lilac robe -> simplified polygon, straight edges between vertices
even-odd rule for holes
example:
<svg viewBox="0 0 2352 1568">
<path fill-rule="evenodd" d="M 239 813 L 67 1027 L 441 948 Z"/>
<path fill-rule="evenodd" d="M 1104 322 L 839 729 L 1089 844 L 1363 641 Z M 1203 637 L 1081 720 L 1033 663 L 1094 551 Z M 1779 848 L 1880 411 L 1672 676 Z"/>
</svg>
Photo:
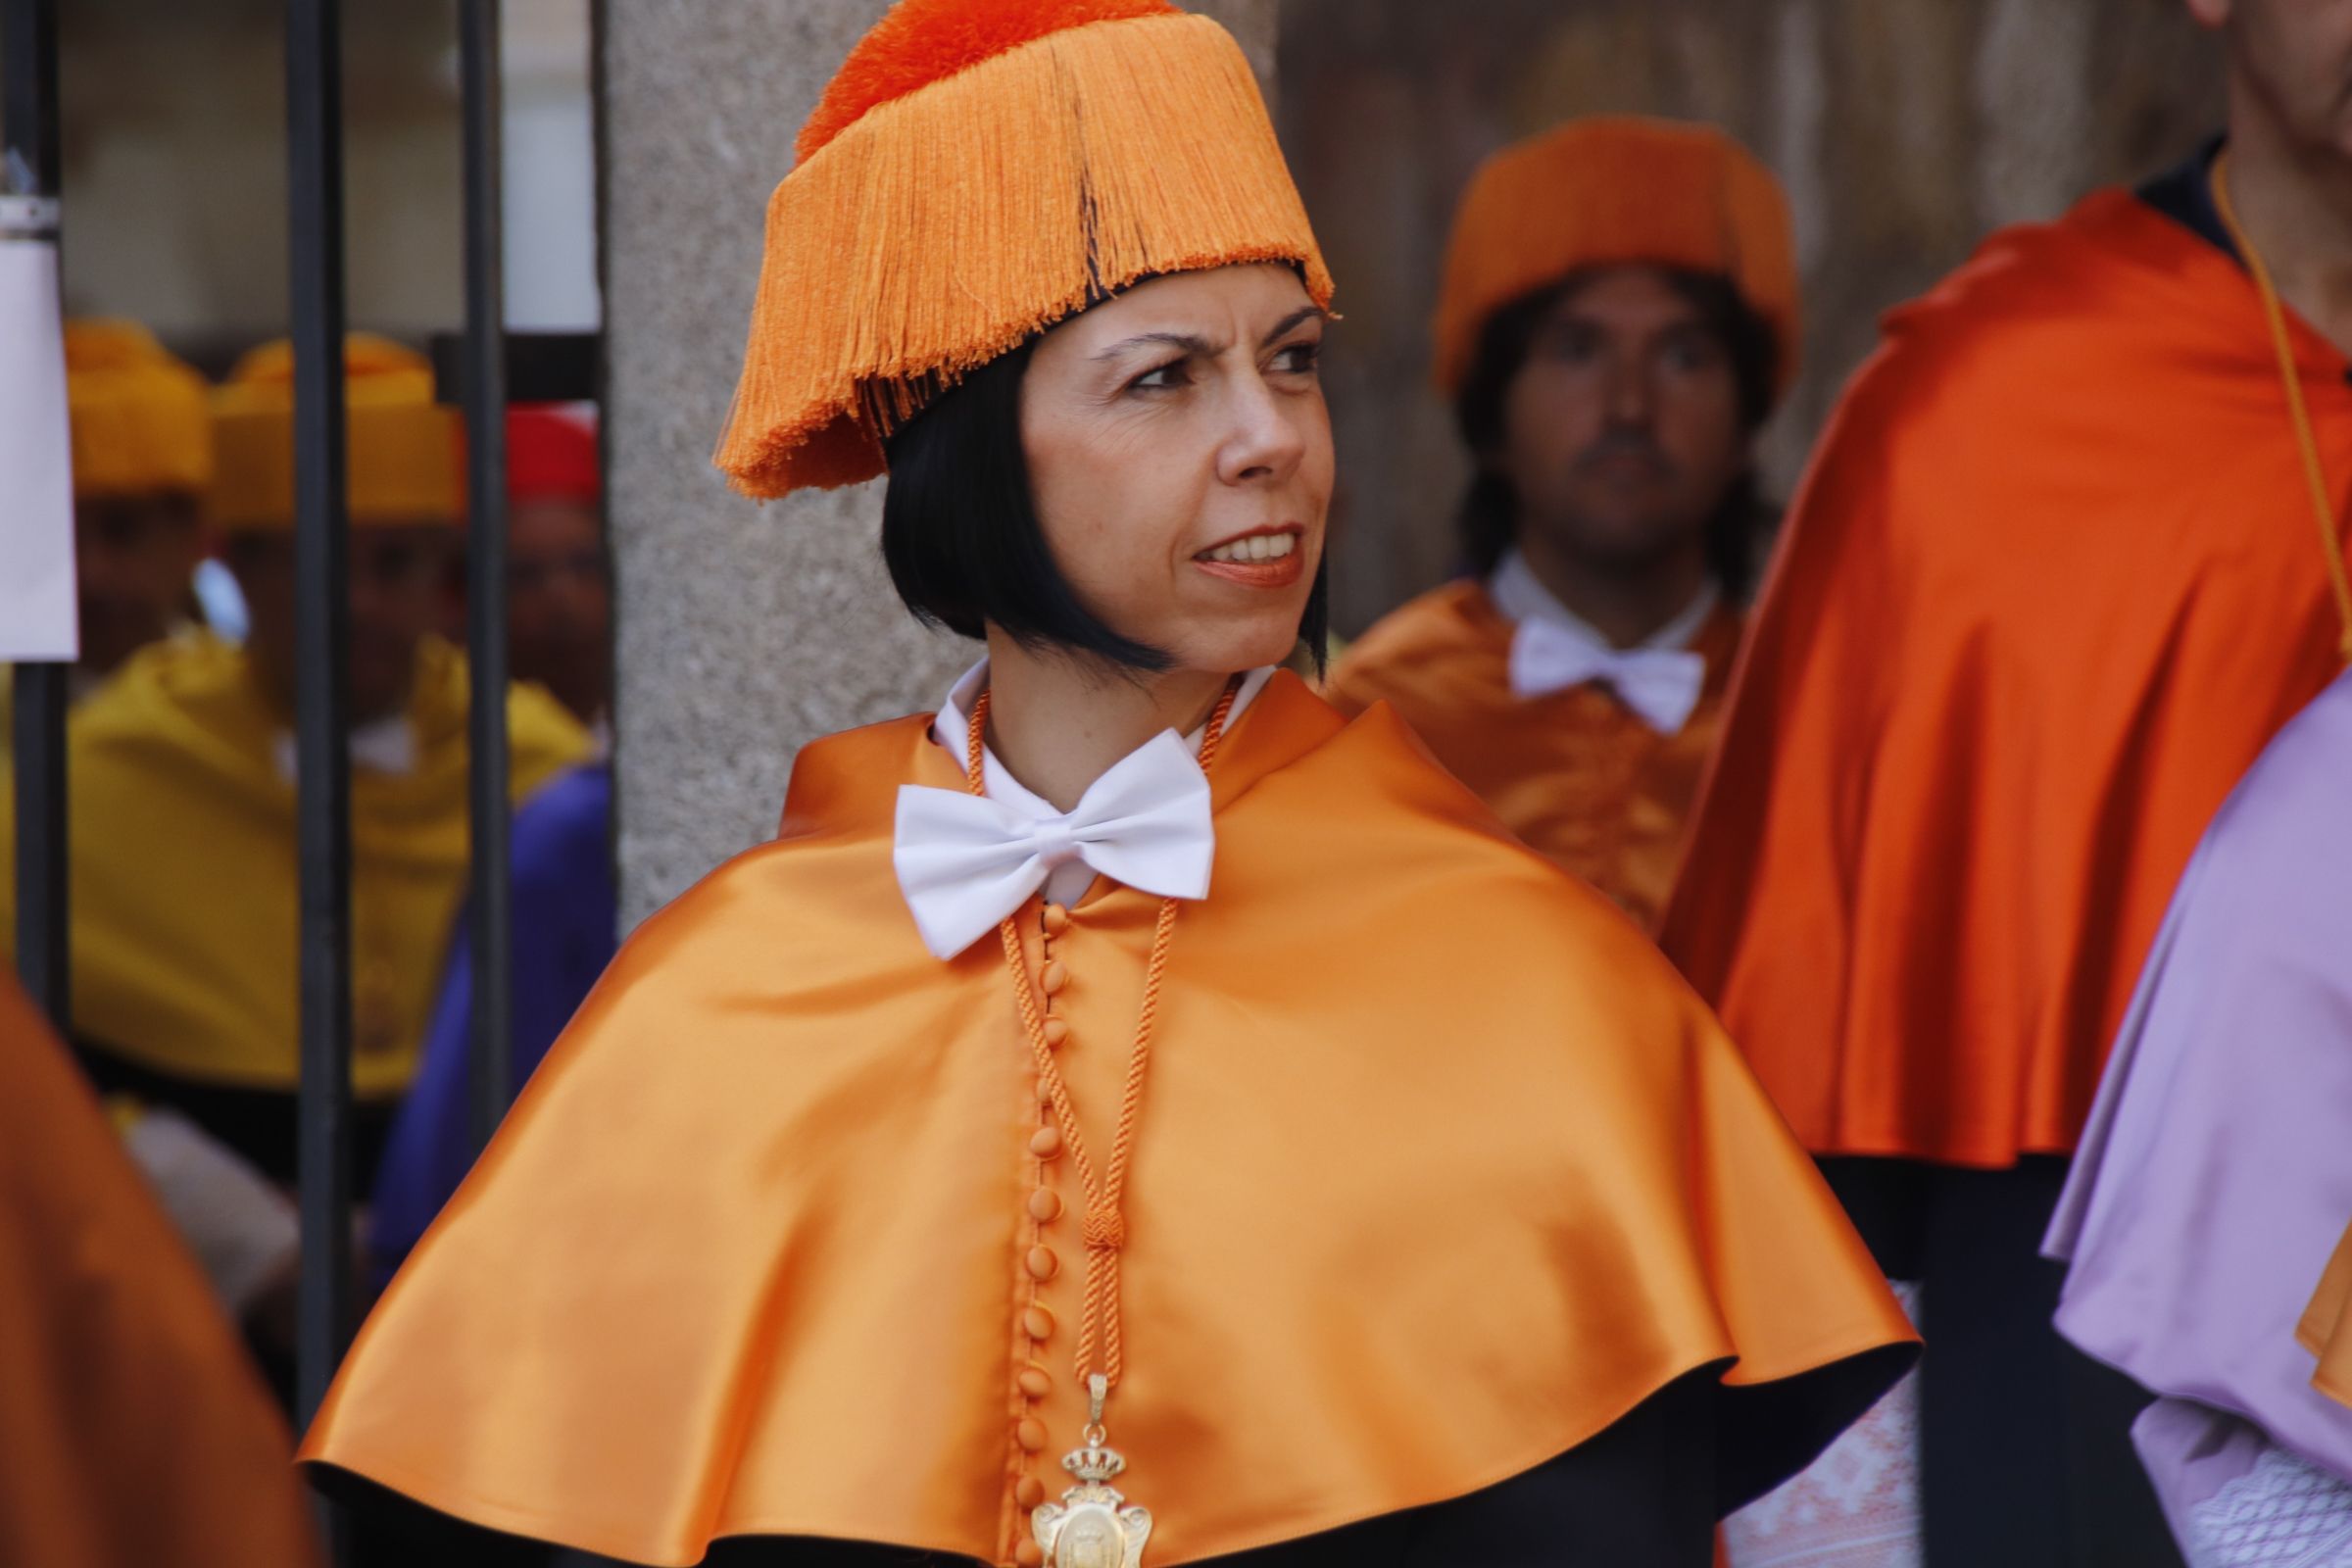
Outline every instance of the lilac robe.
<svg viewBox="0 0 2352 1568">
<path fill-rule="evenodd" d="M 2352 1563 L 2352 1411 L 2313 1389 L 2314 1357 L 2296 1343 L 2295 1327 L 2352 1213 L 2352 674 L 2327 689 L 2274 740 L 2219 812 L 2183 875 L 2117 1041 L 2044 1250 L 2071 1264 L 2056 1324 L 2069 1340 L 2162 1396 L 2134 1428 L 2134 1438 L 2183 1549 L 2197 1565 Z"/>
</svg>

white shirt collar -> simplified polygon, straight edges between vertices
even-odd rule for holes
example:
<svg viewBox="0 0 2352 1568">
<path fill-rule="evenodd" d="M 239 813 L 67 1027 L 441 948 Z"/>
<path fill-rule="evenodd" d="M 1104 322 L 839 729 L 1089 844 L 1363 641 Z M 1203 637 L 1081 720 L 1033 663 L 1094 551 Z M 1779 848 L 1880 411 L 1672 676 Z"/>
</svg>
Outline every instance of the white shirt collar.
<svg viewBox="0 0 2352 1568">
<path fill-rule="evenodd" d="M 1596 628 L 1563 605 L 1536 576 L 1521 551 L 1510 549 L 1487 582 L 1488 595 L 1501 613 L 1512 621 L 1544 620 L 1586 641 L 1597 649 L 1614 651 L 1613 646 Z M 1646 650 L 1681 650 L 1690 647 L 1721 600 L 1719 589 L 1710 577 L 1687 607 L 1635 646 Z"/>
<path fill-rule="evenodd" d="M 989 666 L 985 659 L 967 669 L 951 687 L 930 730 L 933 740 L 952 754 L 959 772 L 966 763 L 970 708 L 987 685 Z M 986 797 L 1036 821 L 1054 821 L 1064 817 L 1054 806 L 1020 783 L 984 744 L 983 751 L 983 787 Z M 1074 861 L 1054 868 L 1044 888 L 1049 901 L 1068 905 L 1083 897 L 1094 879 L 1094 871 L 1082 862 Z M 1278 667 L 1269 665 L 1246 673 L 1226 720 L 1229 728 L 1266 685 Z M 1184 738 L 1197 757 L 1204 738 L 1204 725 Z"/>
<path fill-rule="evenodd" d="M 392 776 L 407 776 L 416 772 L 419 762 L 419 752 L 414 728 L 406 711 L 379 718 L 352 728 L 349 738 L 349 756 L 355 769 Z M 280 777 L 291 784 L 298 776 L 298 745 L 294 733 L 280 730 L 274 738 L 274 759 Z"/>
<path fill-rule="evenodd" d="M 965 765 L 971 706 L 987 685 L 989 666 L 985 659 L 966 670 L 950 689 L 932 727 L 932 739 L 952 754 L 959 770 Z M 1063 814 L 1013 777 L 984 744 L 983 751 L 983 785 L 986 796 L 1043 821 Z M 1246 673 L 1226 720 L 1229 728 L 1264 687 L 1278 666 L 1269 665 Z M 1204 738 L 1204 725 L 1184 737 L 1196 757 Z"/>
</svg>

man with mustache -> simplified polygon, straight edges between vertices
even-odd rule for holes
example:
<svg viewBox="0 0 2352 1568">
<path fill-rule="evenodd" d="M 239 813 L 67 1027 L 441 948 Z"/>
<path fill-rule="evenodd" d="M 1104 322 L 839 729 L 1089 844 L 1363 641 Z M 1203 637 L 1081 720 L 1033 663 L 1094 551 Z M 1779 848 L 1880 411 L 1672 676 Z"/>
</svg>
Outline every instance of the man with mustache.
<svg viewBox="0 0 2352 1568">
<path fill-rule="evenodd" d="M 1476 174 L 1456 219 L 1435 326 L 1437 387 L 1450 398 L 1475 468 L 1459 514 L 1466 575 L 1396 610 L 1350 650 L 1332 676 L 1333 700 L 1351 711 L 1385 700 L 1524 840 L 1649 923 L 1662 906 L 1736 649 L 1765 510 L 1754 487 L 1754 436 L 1794 367 L 1796 292 L 1786 200 L 1772 174 L 1714 128 L 1625 117 L 1579 120 L 1495 154 Z"/>
<path fill-rule="evenodd" d="M 81 657 L 73 674 L 77 696 L 85 696 L 139 650 L 172 634 L 189 618 L 193 575 L 203 551 L 201 502 L 212 476 L 212 436 L 205 379 L 167 351 L 144 327 L 122 319 L 79 319 L 67 322 L 64 332 L 72 427 L 76 578 Z"/>
</svg>

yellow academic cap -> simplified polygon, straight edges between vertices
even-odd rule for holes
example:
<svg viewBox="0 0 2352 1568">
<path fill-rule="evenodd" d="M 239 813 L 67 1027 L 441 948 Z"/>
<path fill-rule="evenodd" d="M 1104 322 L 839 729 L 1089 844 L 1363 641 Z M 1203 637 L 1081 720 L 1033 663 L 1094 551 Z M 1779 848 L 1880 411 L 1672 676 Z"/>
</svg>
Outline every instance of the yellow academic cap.
<svg viewBox="0 0 2352 1568">
<path fill-rule="evenodd" d="M 422 356 L 378 336 L 356 332 L 346 338 L 347 491 L 352 526 L 462 521 L 466 512 L 461 422 L 455 411 L 434 403 L 432 368 Z M 293 349 L 290 341 L 278 340 L 249 351 L 212 400 L 218 472 L 210 496 L 210 518 L 223 530 L 249 532 L 290 529 L 294 515 Z"/>
<path fill-rule="evenodd" d="M 197 371 L 166 351 L 146 327 L 122 319 L 74 319 L 64 329 L 74 486 L 76 497 L 139 496 L 168 492 L 203 493 L 213 478 L 213 445 L 205 380 Z"/>
</svg>

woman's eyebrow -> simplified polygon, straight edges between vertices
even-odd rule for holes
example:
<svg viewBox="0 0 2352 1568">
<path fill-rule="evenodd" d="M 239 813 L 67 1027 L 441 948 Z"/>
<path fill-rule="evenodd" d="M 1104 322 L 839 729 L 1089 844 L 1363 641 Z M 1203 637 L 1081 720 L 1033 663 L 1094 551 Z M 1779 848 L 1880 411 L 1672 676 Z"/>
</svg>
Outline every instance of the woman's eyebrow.
<svg viewBox="0 0 2352 1568">
<path fill-rule="evenodd" d="M 1206 339 L 1196 335 L 1170 331 L 1159 331 L 1139 334 L 1113 343 L 1094 356 L 1097 362 L 1111 360 L 1142 346 L 1154 345 L 1182 348 L 1187 354 L 1213 356 L 1218 350 Z"/>
<path fill-rule="evenodd" d="M 1319 306 L 1310 303 L 1291 313 L 1266 333 L 1261 340 L 1261 347 L 1269 346 L 1306 319 L 1319 318 L 1329 319 L 1329 313 Z"/>
</svg>

